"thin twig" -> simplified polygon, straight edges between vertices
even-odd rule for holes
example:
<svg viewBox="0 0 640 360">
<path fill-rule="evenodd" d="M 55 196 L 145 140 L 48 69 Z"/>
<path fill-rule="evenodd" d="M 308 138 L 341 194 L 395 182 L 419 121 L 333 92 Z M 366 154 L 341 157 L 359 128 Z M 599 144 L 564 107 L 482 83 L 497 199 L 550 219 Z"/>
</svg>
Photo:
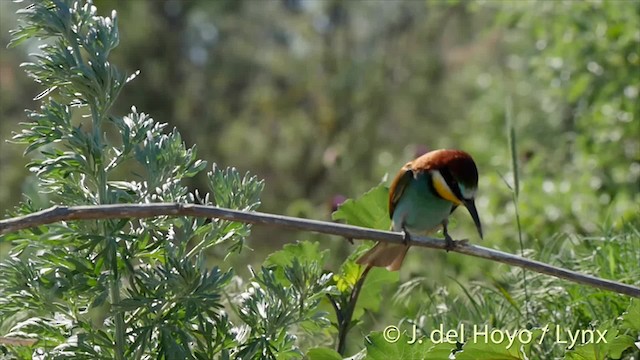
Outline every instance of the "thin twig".
<svg viewBox="0 0 640 360">
<path fill-rule="evenodd" d="M 0 220 L 0 235 L 24 229 L 61 221 L 122 218 L 147 218 L 161 216 L 185 216 L 217 218 L 234 221 L 275 226 L 335 235 L 353 239 L 366 239 L 401 244 L 404 240 L 403 234 L 394 232 L 376 230 L 342 224 L 256 212 L 246 212 L 202 205 L 167 203 L 156 203 L 152 204 L 119 204 L 69 207 L 57 206 L 24 216 Z M 455 247 L 450 251 L 521 267 L 526 269 L 598 288 L 640 298 L 640 288 L 635 286 L 580 273 L 496 250 L 457 241 Z M 445 242 L 440 239 L 418 236 L 412 236 L 409 243 L 413 246 L 418 246 L 445 250 Z"/>
<path fill-rule="evenodd" d="M 29 339 L 14 337 L 0 337 L 0 345 L 19 346 L 32 346 L 40 340 L 37 339 Z"/>
</svg>

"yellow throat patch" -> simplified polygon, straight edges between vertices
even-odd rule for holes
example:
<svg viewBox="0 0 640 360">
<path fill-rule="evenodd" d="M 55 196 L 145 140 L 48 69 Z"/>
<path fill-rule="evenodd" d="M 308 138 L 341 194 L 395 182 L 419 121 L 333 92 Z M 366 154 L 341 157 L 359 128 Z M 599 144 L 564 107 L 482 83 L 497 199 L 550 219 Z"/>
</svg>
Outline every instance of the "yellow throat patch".
<svg viewBox="0 0 640 360">
<path fill-rule="evenodd" d="M 432 183 L 438 195 L 447 200 L 457 205 L 461 205 L 462 203 L 454 194 L 438 170 L 435 170 L 431 172 Z"/>
</svg>

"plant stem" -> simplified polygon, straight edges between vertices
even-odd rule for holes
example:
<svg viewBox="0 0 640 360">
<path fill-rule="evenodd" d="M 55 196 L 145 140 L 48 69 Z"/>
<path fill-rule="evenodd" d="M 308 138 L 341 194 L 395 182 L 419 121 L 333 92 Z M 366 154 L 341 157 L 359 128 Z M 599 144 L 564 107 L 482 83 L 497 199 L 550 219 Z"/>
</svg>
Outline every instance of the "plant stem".
<svg viewBox="0 0 640 360">
<path fill-rule="evenodd" d="M 518 208 L 520 187 L 519 183 L 517 150 L 517 142 L 515 128 L 513 121 L 513 105 L 512 98 L 508 96 L 505 110 L 508 129 L 508 136 L 510 152 L 512 163 L 512 169 L 514 185 L 514 188 L 512 192 L 512 199 L 514 204 L 518 234 L 519 243 L 521 254 L 521 256 L 524 256 L 524 248 L 521 225 Z M 529 297 L 527 285 L 526 269 L 522 269 L 523 286 L 525 297 L 525 314 L 527 319 L 529 319 Z"/>
<path fill-rule="evenodd" d="M 339 336 L 337 348 L 338 353 L 344 357 L 346 349 L 346 338 L 351 326 L 351 321 L 360 292 L 363 285 L 369 272 L 372 268 L 371 266 L 367 266 L 354 286 L 349 298 L 345 311 L 342 317 L 338 318 L 339 324 Z"/>
<path fill-rule="evenodd" d="M 126 332 L 124 317 L 124 313 L 119 311 L 115 315 L 115 356 L 117 360 L 124 360 L 125 344 L 125 330 Z M 112 264 L 112 273 L 113 277 L 110 286 L 110 296 L 112 305 L 120 303 L 120 281 L 117 266 L 117 258 L 114 257 Z M 117 244 L 114 243 L 112 256 L 117 256 Z"/>
<path fill-rule="evenodd" d="M 88 149 L 87 154 L 92 156 L 93 164 L 91 170 L 95 180 L 99 205 L 109 205 L 107 173 L 105 167 L 105 157 L 102 140 L 102 123 L 106 112 L 105 101 L 84 93 L 85 100 L 91 109 L 92 135 L 95 145 L 95 149 Z M 109 219 L 98 219 L 97 224 L 104 238 L 104 246 L 110 250 L 109 257 L 111 261 L 105 262 L 110 265 L 111 279 L 109 286 L 109 296 L 112 305 L 120 304 L 121 300 L 120 294 L 121 288 L 120 276 L 118 268 L 118 245 L 109 228 Z M 119 311 L 114 314 L 115 320 L 115 359 L 124 360 L 126 339 L 125 335 L 126 329 L 123 311 Z M 76 66 L 81 69 L 87 66 L 81 54 L 82 43 L 78 40 L 81 35 L 76 31 L 71 26 L 64 36 L 71 47 Z M 95 152 L 99 154 L 96 159 Z"/>
<path fill-rule="evenodd" d="M 93 128 L 93 138 L 100 157 L 93 163 L 96 177 L 100 204 L 109 204 L 107 177 L 102 140 L 102 122 L 103 116 L 100 112 L 96 104 L 99 99 L 94 99 L 90 104 Z M 116 240 L 110 233 L 108 224 L 109 220 L 105 219 L 101 221 L 102 233 L 104 237 L 105 244 L 110 250 L 109 258 L 111 258 L 110 265 L 111 279 L 109 287 L 110 297 L 112 306 L 120 303 L 121 299 L 120 295 L 121 287 L 120 276 L 118 268 L 118 245 Z M 120 360 L 124 360 L 125 348 L 126 340 L 125 335 L 126 329 L 124 316 L 123 312 L 119 311 L 114 314 L 115 326 L 115 359 Z"/>
</svg>

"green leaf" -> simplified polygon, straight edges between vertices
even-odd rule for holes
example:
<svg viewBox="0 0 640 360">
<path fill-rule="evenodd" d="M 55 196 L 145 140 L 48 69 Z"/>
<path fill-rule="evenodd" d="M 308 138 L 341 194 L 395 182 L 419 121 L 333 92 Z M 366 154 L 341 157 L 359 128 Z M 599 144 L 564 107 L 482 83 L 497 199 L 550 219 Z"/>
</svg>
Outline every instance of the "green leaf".
<svg viewBox="0 0 640 360">
<path fill-rule="evenodd" d="M 636 333 L 640 332 L 640 301 L 635 301 L 632 299 L 627 311 L 624 312 L 622 316 L 622 321 L 621 328 L 626 329 L 630 329 Z"/>
<path fill-rule="evenodd" d="M 311 348 L 307 353 L 307 359 L 312 360 L 343 360 L 342 356 L 333 349 L 325 348 Z"/>
<path fill-rule="evenodd" d="M 592 337 L 587 333 L 577 333 L 577 342 L 581 345 L 575 346 L 574 350 L 568 351 L 565 357 L 568 360 L 603 360 L 608 359 L 610 345 L 616 337 L 618 333 L 618 330 L 610 329 L 604 326 L 602 326 L 594 330 L 581 330 L 584 331 L 595 331 Z M 598 337 L 598 332 L 605 335 L 603 340 Z"/>
<path fill-rule="evenodd" d="M 362 267 L 352 262 L 346 262 L 341 269 L 341 273 L 334 275 L 334 280 L 336 284 L 337 289 L 342 293 L 350 291 L 356 283 L 360 277 L 362 271 Z"/>
<path fill-rule="evenodd" d="M 373 311 L 378 311 L 383 301 L 382 292 L 383 288 L 388 285 L 397 283 L 399 280 L 399 272 L 395 271 L 392 272 L 382 268 L 373 268 L 369 273 L 359 296 L 354 313 L 353 318 L 355 320 L 359 318 L 364 312 L 364 308 Z"/>
<path fill-rule="evenodd" d="M 365 344 L 367 351 L 366 359 L 375 360 L 404 359 L 402 360 L 421 360 L 425 359 L 425 354 L 434 344 L 427 338 L 414 339 L 413 335 L 406 332 L 400 332 L 396 327 L 389 327 L 383 332 L 374 332 L 369 334 L 365 340 Z"/>
<path fill-rule="evenodd" d="M 452 352 L 456 347 L 456 344 L 446 342 L 442 342 L 435 345 L 430 348 L 425 354 L 425 358 L 437 360 L 449 360 Z"/>
<path fill-rule="evenodd" d="M 634 342 L 637 340 L 631 336 L 627 335 L 622 335 L 616 337 L 610 342 L 608 356 L 613 359 L 619 359 L 624 351 L 635 346 Z"/>
<path fill-rule="evenodd" d="M 328 253 L 327 249 L 321 251 L 319 248 L 320 244 L 317 242 L 302 241 L 295 244 L 286 244 L 282 249 L 271 254 L 267 257 L 264 263 L 264 266 L 268 266 L 272 265 L 281 267 L 290 266 L 292 263 L 293 259 L 297 259 L 302 263 L 318 262 L 322 267 L 326 260 Z"/>
<path fill-rule="evenodd" d="M 388 188 L 382 184 L 373 188 L 357 199 L 350 199 L 344 202 L 332 216 L 333 220 L 344 220 L 347 224 L 377 229 L 389 230 L 391 224 L 388 212 Z"/>
<path fill-rule="evenodd" d="M 474 330 L 463 347 L 463 351 L 456 354 L 456 360 L 501 360 L 530 359 L 529 350 L 532 344 L 539 340 L 543 332 L 539 329 L 529 330 L 519 329 L 509 330 L 497 329 L 486 329 L 481 327 L 478 331 Z M 483 332 L 487 330 L 488 335 L 477 336 L 481 330 Z"/>
<path fill-rule="evenodd" d="M 270 254 L 263 263 L 263 267 L 270 268 L 274 271 L 274 275 L 279 282 L 288 283 L 292 274 L 296 272 L 314 273 L 318 271 L 322 272 L 328 253 L 328 249 L 321 251 L 318 242 L 301 241 L 295 244 L 288 244 L 284 245 L 283 249 Z M 286 273 L 290 273 L 289 277 Z"/>
</svg>

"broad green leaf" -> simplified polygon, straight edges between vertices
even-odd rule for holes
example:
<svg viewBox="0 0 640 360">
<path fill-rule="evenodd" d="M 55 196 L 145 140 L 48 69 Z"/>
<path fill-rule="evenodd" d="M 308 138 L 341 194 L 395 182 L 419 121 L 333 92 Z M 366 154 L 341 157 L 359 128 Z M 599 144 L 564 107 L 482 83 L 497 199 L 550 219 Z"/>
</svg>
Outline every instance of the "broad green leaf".
<svg viewBox="0 0 640 360">
<path fill-rule="evenodd" d="M 627 335 L 621 335 L 616 337 L 610 342 L 609 346 L 609 350 L 608 354 L 610 358 L 615 359 L 619 359 L 624 351 L 630 348 L 636 347 L 634 343 L 637 340 L 631 336 Z"/>
<path fill-rule="evenodd" d="M 480 327 L 479 330 L 473 330 L 473 333 L 467 333 L 465 336 L 467 340 L 463 347 L 463 351 L 456 354 L 456 360 L 501 360 L 530 359 L 529 350 L 532 344 L 541 339 L 542 333 L 540 329 L 529 330 L 521 329 L 505 330 L 507 329 L 495 329 Z M 480 334 L 480 332 L 488 332 L 488 335 Z"/>
<path fill-rule="evenodd" d="M 362 271 L 362 267 L 352 262 L 346 262 L 341 269 L 341 273 L 334 275 L 334 279 L 336 283 L 337 289 L 342 293 L 349 291 L 356 283 L 360 277 Z"/>
<path fill-rule="evenodd" d="M 388 327 L 382 332 L 375 332 L 371 333 L 366 337 L 365 342 L 367 353 L 366 359 L 375 360 L 387 360 L 391 359 L 414 360 L 423 360 L 428 350 L 432 347 L 433 343 L 427 338 L 423 338 L 415 339 L 412 334 L 402 331 L 395 327 Z"/>
<path fill-rule="evenodd" d="M 358 319 L 364 312 L 364 308 L 375 312 L 379 310 L 382 303 L 389 303 L 391 299 L 382 299 L 382 291 L 384 287 L 399 282 L 399 272 L 395 271 L 392 272 L 382 268 L 373 268 L 369 273 L 362 289 L 354 312 L 353 319 Z"/>
<path fill-rule="evenodd" d="M 302 263 L 308 263 L 316 261 L 322 266 L 324 265 L 326 258 L 328 254 L 328 250 L 320 250 L 320 244 L 317 242 L 301 241 L 294 244 L 287 244 L 283 246 L 282 250 L 279 250 L 271 254 L 265 259 L 264 266 L 268 266 L 272 265 L 284 267 L 284 266 L 291 265 L 293 259 L 296 258 Z"/>
<path fill-rule="evenodd" d="M 306 357 L 309 360 L 342 360 L 343 358 L 339 353 L 332 349 L 328 348 L 312 348 L 307 352 Z"/>
<path fill-rule="evenodd" d="M 445 360 L 449 360 L 452 350 L 456 348 L 456 345 L 447 342 L 443 342 L 438 344 L 433 345 L 425 354 L 425 359 L 441 360 L 439 359 Z"/>
<path fill-rule="evenodd" d="M 621 326 L 625 329 L 630 329 L 636 332 L 640 332 L 640 301 L 636 301 L 632 300 L 627 310 L 622 316 L 623 321 Z"/>
<path fill-rule="evenodd" d="M 350 199 L 344 202 L 332 216 L 333 220 L 344 220 L 347 224 L 377 229 L 388 230 L 391 224 L 388 212 L 388 188 L 382 184 L 373 188 L 357 199 Z"/>
<path fill-rule="evenodd" d="M 301 241 L 294 244 L 287 244 L 280 250 L 275 252 L 268 256 L 263 265 L 265 268 L 272 268 L 277 279 L 283 283 L 290 283 L 285 271 L 302 271 L 302 269 L 294 270 L 298 267 L 303 267 L 305 272 L 309 271 L 313 272 L 322 270 L 329 250 L 320 251 L 318 242 Z"/>
<path fill-rule="evenodd" d="M 583 337 L 583 332 L 577 333 L 578 338 L 577 339 L 578 345 L 574 349 L 567 352 L 565 358 L 569 360 L 604 360 L 609 358 L 610 345 L 616 337 L 619 330 L 609 329 L 604 326 L 602 326 L 595 330 L 581 330 L 584 331 L 593 331 L 594 333 L 592 337 L 589 333 L 584 333 L 584 339 Z M 604 339 L 600 339 L 598 332 L 604 335 Z"/>
<path fill-rule="evenodd" d="M 363 314 L 365 309 L 376 312 L 378 311 L 383 300 L 381 293 L 384 287 L 399 281 L 399 273 L 388 271 L 382 268 L 372 268 L 368 274 L 359 296 L 353 316 L 353 320 L 359 319 Z M 346 262 L 342 267 L 340 273 L 333 275 L 337 290 L 342 294 L 349 293 L 352 291 L 353 287 L 360 277 L 362 272 L 362 267 L 352 262 Z"/>
</svg>

